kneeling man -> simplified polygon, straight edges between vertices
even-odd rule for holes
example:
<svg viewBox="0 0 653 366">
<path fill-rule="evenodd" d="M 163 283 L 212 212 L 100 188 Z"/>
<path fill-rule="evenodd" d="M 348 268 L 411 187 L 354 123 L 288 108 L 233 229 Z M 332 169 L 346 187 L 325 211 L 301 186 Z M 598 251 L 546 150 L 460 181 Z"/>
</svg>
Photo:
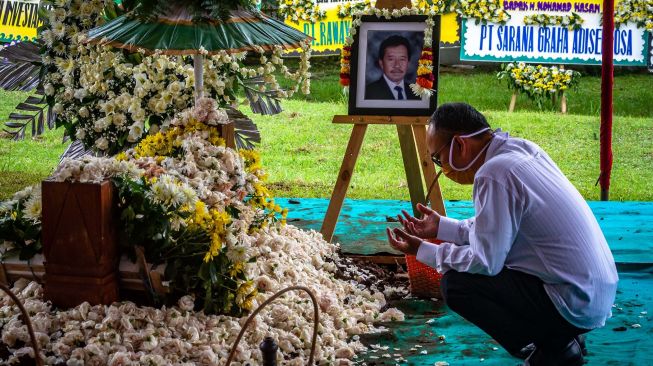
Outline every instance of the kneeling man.
<svg viewBox="0 0 653 366">
<path fill-rule="evenodd" d="M 431 117 L 427 138 L 432 159 L 448 178 L 460 184 L 473 184 L 474 217 L 464 220 L 456 220 L 442 216 L 422 205 L 417 206 L 423 215 L 418 219 L 405 212 L 399 217 L 404 229 L 388 230 L 389 243 L 395 248 L 444 273 L 441 285 L 442 295 L 450 308 L 486 332 L 513 355 L 527 357 L 525 365 L 583 365 L 583 334 L 604 325 L 611 312 L 617 288 L 618 277 L 613 256 L 594 216 L 584 199 L 545 152 L 534 143 L 523 139 L 509 137 L 507 133 L 491 130 L 484 116 L 468 104 L 452 103 L 440 106 Z M 436 237 L 444 242 L 439 245 L 428 243 L 423 240 Z"/>
</svg>

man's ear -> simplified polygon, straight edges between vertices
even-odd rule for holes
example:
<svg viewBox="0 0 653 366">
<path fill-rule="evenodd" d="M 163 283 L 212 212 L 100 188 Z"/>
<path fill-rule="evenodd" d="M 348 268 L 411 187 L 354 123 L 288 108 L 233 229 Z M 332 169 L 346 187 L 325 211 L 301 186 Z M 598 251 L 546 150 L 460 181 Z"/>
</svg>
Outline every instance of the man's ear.
<svg viewBox="0 0 653 366">
<path fill-rule="evenodd" d="M 465 159 L 469 153 L 470 147 L 468 139 L 460 137 L 460 135 L 455 135 L 453 139 L 454 141 L 454 154 L 459 156 Z"/>
</svg>

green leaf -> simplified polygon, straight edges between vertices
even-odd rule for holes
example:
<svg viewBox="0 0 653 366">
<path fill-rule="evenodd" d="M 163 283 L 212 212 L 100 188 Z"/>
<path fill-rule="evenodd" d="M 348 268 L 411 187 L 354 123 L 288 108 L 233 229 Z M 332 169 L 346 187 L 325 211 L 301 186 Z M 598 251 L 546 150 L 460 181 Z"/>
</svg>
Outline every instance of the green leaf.
<svg viewBox="0 0 653 366">
<path fill-rule="evenodd" d="M 121 216 L 121 220 L 126 221 L 130 221 L 134 220 L 136 215 L 132 207 L 133 206 L 128 206 L 122 211 Z"/>
<path fill-rule="evenodd" d="M 210 272 L 210 267 L 209 263 L 203 262 L 199 269 L 198 274 L 200 279 L 204 281 L 209 281 L 211 277 Z"/>
<path fill-rule="evenodd" d="M 219 282 L 219 278 L 218 274 L 219 270 L 217 267 L 217 263 L 215 261 L 211 261 L 210 263 L 209 261 L 209 271 L 211 282 L 212 284 L 216 284 Z"/>
</svg>

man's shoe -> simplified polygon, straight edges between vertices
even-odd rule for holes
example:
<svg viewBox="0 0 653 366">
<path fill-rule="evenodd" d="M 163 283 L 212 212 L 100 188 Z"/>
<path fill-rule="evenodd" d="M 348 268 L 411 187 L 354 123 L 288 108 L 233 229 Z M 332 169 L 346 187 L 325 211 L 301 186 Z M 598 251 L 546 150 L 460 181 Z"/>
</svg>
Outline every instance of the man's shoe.
<svg viewBox="0 0 653 366">
<path fill-rule="evenodd" d="M 515 357 L 524 360 L 535 351 L 535 344 L 531 343 L 521 349 L 519 352 L 512 354 Z M 585 334 L 581 334 L 575 337 L 575 338 L 579 345 L 583 356 L 586 356 L 588 353 L 586 346 L 586 339 Z"/>
<path fill-rule="evenodd" d="M 585 334 L 579 334 L 579 335 L 575 337 L 575 338 L 579 345 L 583 356 L 587 356 L 588 352 L 586 345 L 586 339 Z"/>
<path fill-rule="evenodd" d="M 517 352 L 512 354 L 512 356 L 518 358 L 522 360 L 524 360 L 534 352 L 536 347 L 534 343 L 530 343 Z"/>
<path fill-rule="evenodd" d="M 524 362 L 523 366 L 583 366 L 584 361 L 580 345 L 574 337 L 562 350 L 554 350 L 543 348 L 536 348 Z"/>
</svg>

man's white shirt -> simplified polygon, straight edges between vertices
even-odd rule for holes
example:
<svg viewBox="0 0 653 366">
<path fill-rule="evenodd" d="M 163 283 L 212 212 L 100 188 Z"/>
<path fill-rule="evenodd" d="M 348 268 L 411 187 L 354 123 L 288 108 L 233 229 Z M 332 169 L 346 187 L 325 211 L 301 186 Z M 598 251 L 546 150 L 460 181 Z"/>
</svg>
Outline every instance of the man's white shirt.
<svg viewBox="0 0 653 366">
<path fill-rule="evenodd" d="M 496 276 L 504 267 L 537 276 L 544 282 L 545 290 L 562 316 L 574 326 L 589 329 L 603 326 L 611 311 L 616 292 L 618 277 L 613 257 L 598 223 L 586 202 L 546 153 L 535 144 L 526 140 L 509 137 L 507 133 L 496 132 L 486 153 L 485 162 L 475 176 L 473 191 L 475 216 L 465 221 L 442 217 L 437 238 L 445 242 L 438 245 L 426 242 L 421 243 L 417 256 L 419 261 L 444 273 L 450 270 Z"/>
</svg>

